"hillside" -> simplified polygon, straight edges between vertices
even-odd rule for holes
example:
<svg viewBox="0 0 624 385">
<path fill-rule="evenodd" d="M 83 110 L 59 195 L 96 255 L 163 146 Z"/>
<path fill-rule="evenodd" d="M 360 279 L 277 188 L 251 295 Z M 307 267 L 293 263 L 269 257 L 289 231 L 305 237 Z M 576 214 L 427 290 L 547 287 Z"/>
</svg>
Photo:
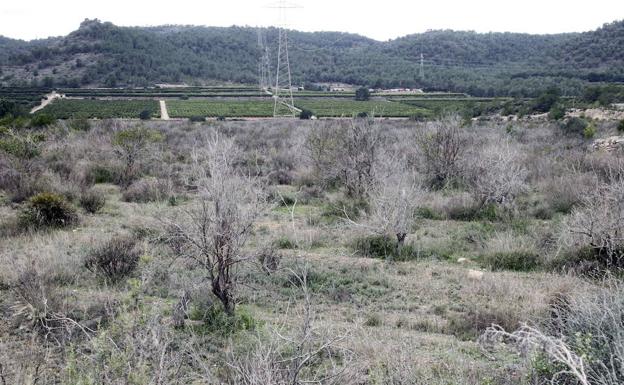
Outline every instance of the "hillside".
<svg viewBox="0 0 624 385">
<path fill-rule="evenodd" d="M 411 35 L 386 42 L 380 42 L 357 35 L 331 32 L 309 33 L 291 31 L 291 60 L 295 82 L 340 82 L 381 87 L 419 87 L 434 90 L 465 92 L 479 96 L 505 95 L 516 96 L 532 96 L 550 86 L 557 86 L 566 94 L 578 94 L 590 82 L 624 82 L 624 21 L 607 24 L 593 32 L 550 35 L 534 35 L 511 33 L 487 33 L 435 31 Z M 95 20 L 85 20 L 78 29 L 67 36 L 27 42 L 0 37 L 0 84 L 15 86 L 149 86 L 158 83 L 186 82 L 191 84 L 232 83 L 254 84 L 257 80 L 259 50 L 257 29 L 248 27 L 230 27 L 226 28 L 181 26 L 141 27 L 121 27 Z M 276 29 L 265 30 L 267 42 L 276 42 Z M 424 79 L 419 76 L 421 52 L 425 56 Z"/>
</svg>

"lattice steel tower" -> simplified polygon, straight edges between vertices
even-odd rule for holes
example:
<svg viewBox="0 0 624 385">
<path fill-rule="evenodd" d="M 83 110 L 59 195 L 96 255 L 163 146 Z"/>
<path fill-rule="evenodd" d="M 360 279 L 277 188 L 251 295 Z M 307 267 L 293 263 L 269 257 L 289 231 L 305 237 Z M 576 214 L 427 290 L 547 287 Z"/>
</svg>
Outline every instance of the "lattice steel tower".
<svg viewBox="0 0 624 385">
<path fill-rule="evenodd" d="M 266 92 L 270 94 L 270 90 L 272 87 L 272 79 L 270 59 L 269 48 L 267 44 L 266 37 L 261 28 L 258 28 L 258 43 L 261 56 L 261 59 L 259 63 L 259 82 L 260 90 Z"/>
<path fill-rule="evenodd" d="M 302 8 L 295 4 L 286 2 L 285 0 L 281 0 L 276 4 L 269 7 L 275 8 L 279 10 L 278 29 L 278 39 L 277 68 L 275 78 L 275 86 L 272 91 L 274 102 L 274 117 L 295 117 L 300 110 L 294 106 L 294 102 L 292 88 L 292 83 L 289 54 L 288 51 L 288 37 L 286 19 L 286 10 L 291 9 Z"/>
</svg>

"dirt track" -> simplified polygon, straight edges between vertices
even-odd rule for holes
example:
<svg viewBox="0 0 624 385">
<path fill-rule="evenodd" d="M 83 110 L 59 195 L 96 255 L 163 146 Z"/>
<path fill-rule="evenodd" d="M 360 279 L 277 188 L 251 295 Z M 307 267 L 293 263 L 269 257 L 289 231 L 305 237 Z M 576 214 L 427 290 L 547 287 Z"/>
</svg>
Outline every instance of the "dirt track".
<svg viewBox="0 0 624 385">
<path fill-rule="evenodd" d="M 168 113 L 165 100 L 160 100 L 159 103 L 160 104 L 161 118 L 163 120 L 168 120 L 170 119 Z"/>
<path fill-rule="evenodd" d="M 33 114 L 43 109 L 55 99 L 64 97 L 60 94 L 56 93 L 56 90 L 51 93 L 46 95 L 39 106 L 34 107 L 30 112 L 30 114 Z"/>
</svg>

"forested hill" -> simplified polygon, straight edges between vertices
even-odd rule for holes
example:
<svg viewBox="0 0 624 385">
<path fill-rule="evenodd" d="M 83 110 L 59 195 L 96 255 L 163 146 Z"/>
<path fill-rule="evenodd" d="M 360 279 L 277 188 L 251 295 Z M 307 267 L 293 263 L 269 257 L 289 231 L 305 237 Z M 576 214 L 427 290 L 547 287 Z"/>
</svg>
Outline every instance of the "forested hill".
<svg viewBox="0 0 624 385">
<path fill-rule="evenodd" d="M 352 34 L 328 32 L 307 33 L 291 31 L 289 35 L 293 75 L 295 83 L 339 82 L 377 87 L 408 87 L 465 92 L 475 95 L 498 95 L 531 96 L 550 86 L 557 86 L 566 94 L 578 94 L 590 82 L 624 82 L 624 21 L 607 24 L 593 32 L 550 35 L 534 35 L 511 33 L 481 33 L 448 31 L 432 31 L 383 42 Z M 121 27 L 95 20 L 85 20 L 78 29 L 67 36 L 27 42 L 0 37 L 0 84 L 15 86 L 149 86 L 159 83 L 185 82 L 190 84 L 229 83 L 257 83 L 259 52 L 257 29 L 248 27 L 230 27 L 226 28 L 181 26 L 143 27 Z M 263 30 L 275 60 L 276 29 Z M 424 55 L 424 77 L 420 76 L 420 53 Z"/>
</svg>

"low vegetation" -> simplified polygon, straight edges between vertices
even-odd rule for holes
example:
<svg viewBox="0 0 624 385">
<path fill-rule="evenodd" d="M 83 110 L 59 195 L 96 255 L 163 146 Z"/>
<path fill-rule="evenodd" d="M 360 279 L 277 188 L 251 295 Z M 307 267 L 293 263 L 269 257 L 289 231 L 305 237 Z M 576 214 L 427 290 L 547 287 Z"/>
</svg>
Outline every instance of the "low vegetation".
<svg viewBox="0 0 624 385">
<path fill-rule="evenodd" d="M 161 116 L 157 101 L 136 99 L 132 100 L 102 100 L 80 99 L 61 99 L 53 102 L 46 107 L 41 113 L 59 119 L 87 119 L 96 118 L 100 119 L 115 118 L 128 118 L 139 119 L 143 112 L 144 118 L 157 117 Z"/>
<path fill-rule="evenodd" d="M 505 121 L 468 120 L 453 116 L 429 122 L 383 119 L 206 121 L 94 120 L 76 130 L 63 119 L 38 128 L 9 122 L 0 133 L 0 264 L 0 383 L 117 384 L 415 384 L 527 384 L 613 385 L 620 383 L 622 303 L 624 154 L 617 145 L 598 149 L 583 131 L 591 124 L 595 139 L 616 135 L 618 122 L 578 118 Z"/>
</svg>

